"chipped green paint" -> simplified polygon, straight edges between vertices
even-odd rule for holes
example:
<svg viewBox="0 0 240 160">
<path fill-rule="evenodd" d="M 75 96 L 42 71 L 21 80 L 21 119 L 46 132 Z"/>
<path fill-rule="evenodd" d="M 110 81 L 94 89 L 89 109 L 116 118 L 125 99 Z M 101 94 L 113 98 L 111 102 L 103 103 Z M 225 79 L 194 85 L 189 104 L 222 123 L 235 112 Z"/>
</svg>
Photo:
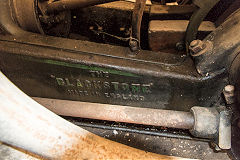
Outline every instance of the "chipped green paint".
<svg viewBox="0 0 240 160">
<path fill-rule="evenodd" d="M 104 71 L 112 74 L 124 76 L 131 77 L 139 77 L 138 75 L 131 73 L 121 71 L 110 69 L 103 68 L 99 67 L 89 66 L 80 64 L 70 63 L 60 61 L 45 59 L 38 59 L 30 58 L 29 60 L 38 62 L 50 64 L 62 66 L 76 68 L 87 70 L 102 71 Z"/>
</svg>

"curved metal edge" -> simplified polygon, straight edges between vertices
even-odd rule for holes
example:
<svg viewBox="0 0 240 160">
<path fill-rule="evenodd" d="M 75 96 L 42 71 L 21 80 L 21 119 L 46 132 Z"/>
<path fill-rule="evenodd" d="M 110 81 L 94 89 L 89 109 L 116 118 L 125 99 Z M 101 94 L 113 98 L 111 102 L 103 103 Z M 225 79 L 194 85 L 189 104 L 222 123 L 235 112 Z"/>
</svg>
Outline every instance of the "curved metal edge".
<svg viewBox="0 0 240 160">
<path fill-rule="evenodd" d="M 16 20 L 21 27 L 25 30 L 34 32 L 44 34 L 44 31 L 41 25 L 38 15 L 38 9 L 37 11 L 38 5 L 38 0 L 10 0 L 12 4 L 13 11 L 15 14 Z"/>
<path fill-rule="evenodd" d="M 0 0 L 0 27 L 3 31 L 5 34 L 9 34 L 19 36 L 29 34 L 29 33 L 23 30 L 14 22 L 13 15 L 10 4 L 11 4 L 10 0 Z"/>
</svg>

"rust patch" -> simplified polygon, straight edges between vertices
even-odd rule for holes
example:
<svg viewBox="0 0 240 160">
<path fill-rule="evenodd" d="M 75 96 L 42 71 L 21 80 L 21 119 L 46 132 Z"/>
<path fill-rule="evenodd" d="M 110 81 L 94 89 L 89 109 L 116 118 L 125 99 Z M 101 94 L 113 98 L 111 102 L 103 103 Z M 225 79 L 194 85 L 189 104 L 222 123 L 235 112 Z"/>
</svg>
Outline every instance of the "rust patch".
<svg viewBox="0 0 240 160">
<path fill-rule="evenodd" d="M 60 157 L 57 159 L 65 160 L 72 159 L 70 160 L 89 159 L 151 159 L 174 160 L 181 159 L 183 158 L 172 157 L 170 156 L 160 155 L 152 153 L 139 150 L 122 144 L 105 139 L 90 133 L 88 135 L 84 137 L 80 137 L 77 135 L 73 136 L 78 139 L 78 140 L 74 142 L 70 149 L 68 149 L 63 153 L 62 157 Z M 63 146 L 57 146 L 56 149 L 60 147 L 60 148 Z"/>
</svg>

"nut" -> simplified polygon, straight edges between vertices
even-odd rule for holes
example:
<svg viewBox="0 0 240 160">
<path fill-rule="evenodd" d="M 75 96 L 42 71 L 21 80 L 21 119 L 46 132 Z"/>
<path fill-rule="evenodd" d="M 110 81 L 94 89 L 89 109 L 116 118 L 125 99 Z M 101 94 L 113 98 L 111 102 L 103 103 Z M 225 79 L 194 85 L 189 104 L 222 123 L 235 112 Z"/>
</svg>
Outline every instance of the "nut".
<svg viewBox="0 0 240 160">
<path fill-rule="evenodd" d="M 206 45 L 203 41 L 199 40 L 195 40 L 191 42 L 189 47 L 190 53 L 191 51 L 192 56 L 198 56 L 204 53 L 199 54 L 199 53 L 206 48 Z"/>
<path fill-rule="evenodd" d="M 179 51 L 183 51 L 185 49 L 185 45 L 184 42 L 177 42 L 176 45 L 176 49 Z"/>
<path fill-rule="evenodd" d="M 132 52 L 135 52 L 139 50 L 139 46 L 137 41 L 133 40 L 130 40 L 129 45 Z"/>
<path fill-rule="evenodd" d="M 234 93 L 234 89 L 235 89 L 233 85 L 228 85 L 224 87 L 224 91 L 227 93 L 233 94 Z"/>
</svg>

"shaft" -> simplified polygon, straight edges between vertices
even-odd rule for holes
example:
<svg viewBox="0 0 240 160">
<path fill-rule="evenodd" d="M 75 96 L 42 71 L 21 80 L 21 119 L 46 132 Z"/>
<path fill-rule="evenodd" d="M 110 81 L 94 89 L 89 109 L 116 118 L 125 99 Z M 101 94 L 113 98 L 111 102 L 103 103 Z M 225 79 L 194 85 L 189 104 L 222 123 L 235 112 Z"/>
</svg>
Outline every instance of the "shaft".
<svg viewBox="0 0 240 160">
<path fill-rule="evenodd" d="M 176 111 L 156 109 L 131 107 L 115 105 L 103 104 L 83 102 L 71 101 L 65 100 L 61 100 L 42 98 L 35 98 L 33 99 L 55 113 L 60 115 L 85 118 L 102 120 L 122 122 L 129 123 L 138 124 L 167 127 L 183 129 L 191 129 L 194 124 L 194 119 L 193 115 L 189 112 Z"/>
<path fill-rule="evenodd" d="M 73 9 L 85 7 L 91 6 L 99 4 L 108 3 L 108 2 L 117 1 L 115 0 L 61 0 L 59 1 L 53 2 L 48 4 L 47 9 L 47 13 L 61 12 L 61 11 Z"/>
</svg>

